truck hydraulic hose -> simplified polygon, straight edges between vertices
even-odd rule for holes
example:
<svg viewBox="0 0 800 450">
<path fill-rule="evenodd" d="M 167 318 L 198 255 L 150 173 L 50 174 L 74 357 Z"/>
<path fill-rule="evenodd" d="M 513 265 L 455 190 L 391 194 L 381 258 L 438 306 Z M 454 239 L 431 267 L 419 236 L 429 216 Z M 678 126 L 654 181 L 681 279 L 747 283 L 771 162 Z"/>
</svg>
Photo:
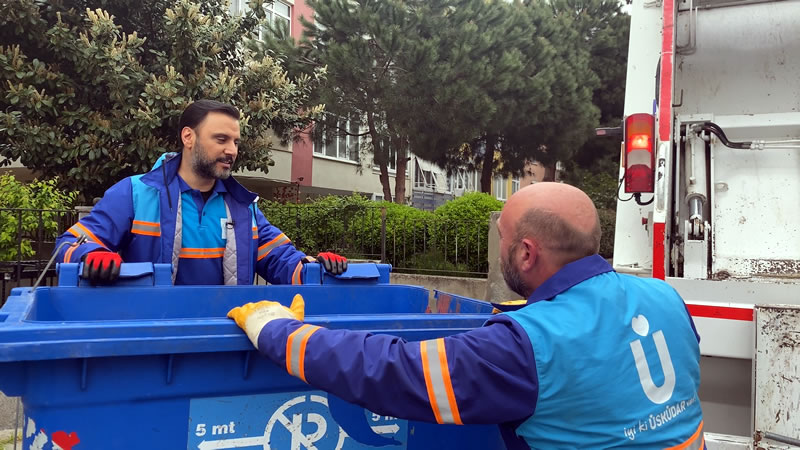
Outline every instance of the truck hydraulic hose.
<svg viewBox="0 0 800 450">
<path fill-rule="evenodd" d="M 717 136 L 724 145 L 730 148 L 748 150 L 752 148 L 752 141 L 742 142 L 735 142 L 728 139 L 721 127 L 714 123 L 709 121 L 698 125 L 694 128 L 699 131 L 706 131 L 712 133 Z"/>
</svg>

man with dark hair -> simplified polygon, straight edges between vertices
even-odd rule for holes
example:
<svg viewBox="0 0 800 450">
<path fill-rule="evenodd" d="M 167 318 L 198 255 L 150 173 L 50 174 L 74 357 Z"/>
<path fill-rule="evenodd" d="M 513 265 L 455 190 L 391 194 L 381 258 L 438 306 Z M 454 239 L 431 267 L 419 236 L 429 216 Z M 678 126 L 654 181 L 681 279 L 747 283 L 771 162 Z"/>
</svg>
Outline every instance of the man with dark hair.
<svg viewBox="0 0 800 450">
<path fill-rule="evenodd" d="M 453 424 L 499 424 L 508 449 L 533 448 L 614 448 L 618 447 L 703 449 L 703 418 L 697 394 L 699 383 L 699 337 L 678 292 L 662 281 L 617 274 L 599 254 L 600 230 L 596 209 L 588 196 L 576 188 L 561 183 L 538 183 L 517 191 L 505 205 L 499 222 L 501 263 L 507 284 L 528 302 L 494 317 L 482 327 L 462 334 L 419 342 L 407 342 L 389 335 L 327 329 L 303 323 L 304 305 L 298 295 L 290 308 L 268 301 L 247 304 L 228 312 L 262 354 L 308 384 L 380 414 L 413 420 Z"/>
<path fill-rule="evenodd" d="M 239 111 L 233 106 L 211 100 L 200 100 L 189 105 L 181 115 L 179 136 L 182 146 L 182 152 L 163 155 L 149 173 L 126 178 L 110 188 L 88 216 L 82 219 L 61 236 L 56 243 L 73 242 L 84 235 L 88 241 L 82 245 L 64 246 L 57 256 L 59 262 L 84 262 L 83 276 L 97 284 L 110 283 L 118 277 L 121 261 L 167 263 L 173 264 L 173 280 L 174 284 L 252 285 L 256 272 L 272 284 L 301 284 L 302 263 L 316 261 L 295 248 L 287 236 L 268 222 L 256 204 L 258 197 L 244 188 L 230 175 L 237 156 L 240 137 Z M 346 270 L 347 260 L 327 251 L 316 258 L 330 273 L 339 274 Z"/>
</svg>

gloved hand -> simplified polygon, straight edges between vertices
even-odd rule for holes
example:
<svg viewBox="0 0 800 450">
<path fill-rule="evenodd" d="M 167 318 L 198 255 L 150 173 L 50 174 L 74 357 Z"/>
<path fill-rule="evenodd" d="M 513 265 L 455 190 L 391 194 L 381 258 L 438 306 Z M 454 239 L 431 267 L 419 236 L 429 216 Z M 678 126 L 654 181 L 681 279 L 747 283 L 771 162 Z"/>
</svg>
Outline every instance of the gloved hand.
<svg viewBox="0 0 800 450">
<path fill-rule="evenodd" d="M 317 262 L 323 265 L 326 271 L 334 275 L 340 275 L 346 271 L 348 263 L 346 258 L 331 252 L 321 252 L 316 258 Z"/>
<path fill-rule="evenodd" d="M 86 254 L 83 258 L 83 268 L 82 277 L 89 280 L 93 284 L 110 284 L 117 280 L 119 276 L 122 260 L 120 255 L 116 253 L 104 250 L 98 250 Z"/>
<path fill-rule="evenodd" d="M 277 302 L 269 301 L 252 302 L 232 309 L 228 312 L 227 317 L 233 319 L 239 327 L 243 329 L 254 346 L 258 349 L 258 338 L 262 329 L 272 320 L 284 318 L 293 319 L 301 321 L 304 320 L 304 298 L 299 294 L 294 296 L 290 307 L 288 308 Z"/>
</svg>

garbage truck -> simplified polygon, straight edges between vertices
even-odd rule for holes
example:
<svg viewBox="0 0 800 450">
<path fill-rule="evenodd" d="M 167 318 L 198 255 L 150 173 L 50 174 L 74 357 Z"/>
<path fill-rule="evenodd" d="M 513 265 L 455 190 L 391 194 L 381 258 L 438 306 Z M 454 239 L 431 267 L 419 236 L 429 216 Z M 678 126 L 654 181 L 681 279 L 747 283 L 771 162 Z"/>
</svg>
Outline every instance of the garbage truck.
<svg viewBox="0 0 800 450">
<path fill-rule="evenodd" d="M 707 448 L 782 448 L 800 445 L 800 242 L 800 1 L 720 0 L 629 0 L 631 23 L 623 124 L 616 130 L 622 137 L 613 265 L 617 272 L 664 279 L 683 296 L 699 333 L 702 358 L 700 394 Z"/>
</svg>

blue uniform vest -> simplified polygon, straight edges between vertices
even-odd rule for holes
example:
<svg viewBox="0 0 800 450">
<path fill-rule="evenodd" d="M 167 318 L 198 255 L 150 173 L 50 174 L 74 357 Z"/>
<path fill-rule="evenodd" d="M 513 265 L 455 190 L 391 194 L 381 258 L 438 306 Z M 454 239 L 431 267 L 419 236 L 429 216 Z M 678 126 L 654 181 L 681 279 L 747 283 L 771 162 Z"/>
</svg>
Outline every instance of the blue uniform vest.
<svg viewBox="0 0 800 450">
<path fill-rule="evenodd" d="M 533 351 L 539 383 L 539 391 L 534 413 L 515 430 L 533 448 L 609 448 L 623 446 L 638 446 L 644 448 L 678 445 L 691 440 L 690 448 L 702 448 L 702 414 L 697 394 L 700 380 L 698 343 L 682 299 L 670 286 L 661 281 L 607 272 L 588 279 L 545 301 L 540 301 L 506 314 L 520 324 L 529 336 Z"/>
</svg>

